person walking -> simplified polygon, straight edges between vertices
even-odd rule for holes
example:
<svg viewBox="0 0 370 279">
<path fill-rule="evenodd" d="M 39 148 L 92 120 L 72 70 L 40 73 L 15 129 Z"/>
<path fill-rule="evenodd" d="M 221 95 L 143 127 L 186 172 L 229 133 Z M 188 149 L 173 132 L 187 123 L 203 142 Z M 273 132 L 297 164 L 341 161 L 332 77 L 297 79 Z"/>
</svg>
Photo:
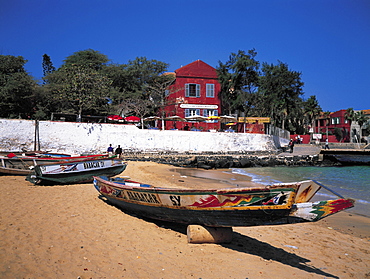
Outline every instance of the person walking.
<svg viewBox="0 0 370 279">
<path fill-rule="evenodd" d="M 294 143 L 293 139 L 291 139 L 288 145 L 290 149 L 290 153 L 293 153 Z"/>
<path fill-rule="evenodd" d="M 325 149 L 330 149 L 329 146 L 328 137 L 325 142 Z"/>
</svg>

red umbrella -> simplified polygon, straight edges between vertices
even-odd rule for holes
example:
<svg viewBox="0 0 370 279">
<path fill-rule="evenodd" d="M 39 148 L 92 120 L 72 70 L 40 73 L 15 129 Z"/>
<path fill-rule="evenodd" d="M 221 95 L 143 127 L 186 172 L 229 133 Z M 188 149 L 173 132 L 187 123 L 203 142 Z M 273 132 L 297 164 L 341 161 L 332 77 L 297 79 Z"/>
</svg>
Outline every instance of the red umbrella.
<svg viewBox="0 0 370 279">
<path fill-rule="evenodd" d="M 123 117 L 122 117 L 118 115 L 111 115 L 107 116 L 107 119 L 113 121 L 123 121 Z"/>
<path fill-rule="evenodd" d="M 139 117 L 133 116 L 129 116 L 124 118 L 126 122 L 140 122 L 141 118 Z"/>
</svg>

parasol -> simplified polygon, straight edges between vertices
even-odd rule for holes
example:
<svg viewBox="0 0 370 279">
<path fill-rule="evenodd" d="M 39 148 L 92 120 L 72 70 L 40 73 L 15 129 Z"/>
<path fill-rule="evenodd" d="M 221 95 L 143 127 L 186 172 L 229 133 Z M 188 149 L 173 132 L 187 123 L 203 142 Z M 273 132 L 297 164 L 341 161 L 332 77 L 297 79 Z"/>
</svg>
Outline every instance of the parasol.
<svg viewBox="0 0 370 279">
<path fill-rule="evenodd" d="M 110 115 L 106 117 L 108 118 L 107 119 L 111 121 L 114 121 L 123 122 L 124 119 L 122 119 L 124 118 L 118 115 Z"/>
<path fill-rule="evenodd" d="M 220 118 L 220 116 L 210 116 L 209 115 L 208 120 L 219 120 Z"/>
<path fill-rule="evenodd" d="M 193 121 L 204 121 L 208 120 L 208 117 L 206 117 L 198 115 L 193 115 L 191 116 L 185 117 L 186 120 Z"/>
<path fill-rule="evenodd" d="M 220 119 L 221 123 L 233 122 L 237 122 L 237 118 L 233 116 L 229 116 L 225 115 L 224 116 L 220 116 Z"/>
<path fill-rule="evenodd" d="M 169 116 L 165 118 L 164 119 L 164 120 L 177 121 L 185 121 L 185 119 L 179 116 L 175 115 L 173 116 Z"/>
<path fill-rule="evenodd" d="M 142 120 L 144 121 L 153 121 L 161 119 L 160 117 L 156 116 L 149 116 L 151 117 L 147 117 Z"/>
<path fill-rule="evenodd" d="M 127 122 L 140 122 L 141 118 L 136 116 L 127 116 L 129 117 L 125 117 L 124 120 Z"/>
</svg>

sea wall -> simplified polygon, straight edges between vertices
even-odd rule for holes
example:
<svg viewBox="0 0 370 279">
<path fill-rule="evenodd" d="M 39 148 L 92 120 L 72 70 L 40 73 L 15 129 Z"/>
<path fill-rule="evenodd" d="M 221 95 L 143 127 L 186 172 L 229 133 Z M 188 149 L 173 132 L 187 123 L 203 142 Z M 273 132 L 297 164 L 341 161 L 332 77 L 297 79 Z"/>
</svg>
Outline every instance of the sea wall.
<svg viewBox="0 0 370 279">
<path fill-rule="evenodd" d="M 142 130 L 133 125 L 124 125 L 104 123 L 84 123 L 49 121 L 40 121 L 37 128 L 36 121 L 28 120 L 0 119 L 0 151 L 36 150 L 40 145 L 40 150 L 76 154 L 105 152 L 109 143 L 114 146 L 121 145 L 124 151 L 135 152 L 139 152 L 202 153 L 207 152 L 222 153 L 278 152 L 280 145 L 285 145 L 287 140 L 270 135 L 241 133 L 224 133 L 160 130 Z"/>
<path fill-rule="evenodd" d="M 325 166 L 333 165 L 333 163 L 324 164 L 320 160 L 318 154 L 312 155 L 299 155 L 277 156 L 268 152 L 259 152 L 256 154 L 158 154 L 150 153 L 152 154 L 127 153 L 123 154 L 122 159 L 129 161 L 150 161 L 182 167 L 201 168 L 205 169 L 236 168 L 261 167 L 286 166 L 308 166 L 327 165 Z"/>
</svg>

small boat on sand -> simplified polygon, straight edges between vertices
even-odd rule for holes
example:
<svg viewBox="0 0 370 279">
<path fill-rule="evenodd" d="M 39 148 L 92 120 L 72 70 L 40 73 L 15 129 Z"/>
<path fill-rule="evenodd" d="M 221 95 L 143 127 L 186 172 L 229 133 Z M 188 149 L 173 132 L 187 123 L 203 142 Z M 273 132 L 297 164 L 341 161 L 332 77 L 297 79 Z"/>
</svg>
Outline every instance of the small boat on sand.
<svg viewBox="0 0 370 279">
<path fill-rule="evenodd" d="M 13 153 L 10 153 L 6 156 L 0 156 L 0 174 L 11 175 L 28 175 L 36 165 L 41 165 L 53 163 L 72 161 L 81 160 L 88 160 L 102 158 L 108 158 L 108 154 L 101 154 L 81 156 L 71 156 L 67 155 L 63 156 L 62 155 L 58 156 L 52 155 L 54 156 L 29 156 L 17 155 Z"/>
<path fill-rule="evenodd" d="M 30 174 L 27 175 L 26 180 L 37 185 L 69 184 L 84 183 L 93 181 L 93 176 L 102 175 L 109 177 L 117 175 L 124 171 L 126 169 L 127 163 L 121 159 L 115 158 L 97 158 L 99 159 L 79 160 L 53 163 L 40 165 L 36 165 Z"/>
<path fill-rule="evenodd" d="M 281 183 L 268 186 L 263 185 L 256 187 L 201 190 L 197 189 L 181 189 L 157 187 L 120 178 L 94 177 L 94 185 L 98 192 L 110 203 L 122 209 L 146 218 L 185 224 L 213 227 L 220 227 L 274 225 L 317 221 L 325 217 L 354 206 L 354 200 L 345 198 L 335 193 L 341 198 L 334 200 L 329 200 L 310 202 L 314 195 L 322 188 L 329 189 L 317 182 L 312 180 L 290 183 Z"/>
</svg>

